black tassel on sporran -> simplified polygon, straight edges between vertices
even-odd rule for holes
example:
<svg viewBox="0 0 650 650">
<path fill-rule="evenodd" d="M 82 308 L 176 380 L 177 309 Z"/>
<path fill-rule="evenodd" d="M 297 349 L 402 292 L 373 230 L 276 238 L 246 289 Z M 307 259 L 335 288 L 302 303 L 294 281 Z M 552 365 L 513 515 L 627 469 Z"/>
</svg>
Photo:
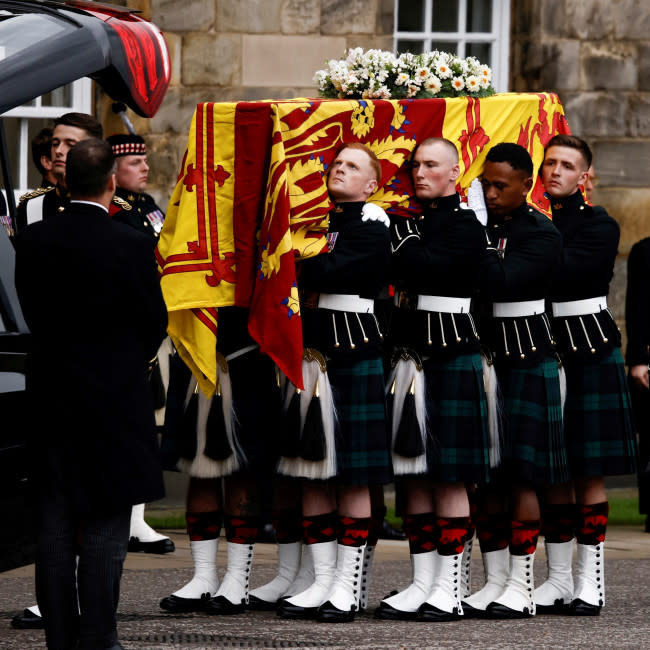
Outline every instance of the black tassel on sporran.
<svg viewBox="0 0 650 650">
<path fill-rule="evenodd" d="M 227 435 L 226 424 L 223 409 L 223 397 L 218 386 L 217 391 L 212 398 L 206 426 L 206 443 L 204 452 L 207 457 L 216 461 L 221 461 L 225 460 L 231 456 L 233 452 Z"/>
<path fill-rule="evenodd" d="M 198 383 L 183 413 L 180 429 L 180 456 L 185 459 L 192 460 L 196 457 L 197 451 L 197 437 L 198 403 L 199 398 L 198 391 Z"/>
<path fill-rule="evenodd" d="M 416 409 L 414 379 L 410 388 L 404 399 L 404 403 L 400 422 L 396 436 L 394 446 L 395 453 L 406 458 L 414 458 L 421 455 L 425 452 L 419 423 L 417 418 Z"/>
<path fill-rule="evenodd" d="M 315 390 L 307 411 L 300 444 L 300 457 L 309 461 L 321 461 L 325 459 L 326 453 L 326 444 L 322 413 L 321 403 L 317 384 Z"/>
</svg>

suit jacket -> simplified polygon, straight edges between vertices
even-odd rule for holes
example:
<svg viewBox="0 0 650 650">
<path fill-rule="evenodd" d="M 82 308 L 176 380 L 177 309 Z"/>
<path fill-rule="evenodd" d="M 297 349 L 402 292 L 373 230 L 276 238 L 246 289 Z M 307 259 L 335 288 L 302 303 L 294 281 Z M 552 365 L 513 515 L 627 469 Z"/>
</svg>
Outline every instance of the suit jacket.
<svg viewBox="0 0 650 650">
<path fill-rule="evenodd" d="M 27 375 L 37 480 L 59 482 L 79 512 L 104 512 L 160 498 L 164 492 L 158 455 L 152 400 L 146 378 L 147 361 L 154 357 L 165 334 L 167 318 L 149 238 L 115 221 L 99 206 L 73 202 L 57 218 L 35 223 L 19 234 L 16 243 L 16 286 L 26 320 L 32 332 L 33 344 Z"/>
</svg>

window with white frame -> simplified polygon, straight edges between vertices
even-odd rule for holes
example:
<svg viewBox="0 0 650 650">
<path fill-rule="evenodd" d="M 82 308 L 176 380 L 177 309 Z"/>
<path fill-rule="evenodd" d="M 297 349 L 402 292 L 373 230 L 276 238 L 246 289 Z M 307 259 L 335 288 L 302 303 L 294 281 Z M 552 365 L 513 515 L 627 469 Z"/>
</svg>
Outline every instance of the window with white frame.
<svg viewBox="0 0 650 650">
<path fill-rule="evenodd" d="M 31 140 L 42 128 L 52 125 L 52 120 L 67 112 L 91 113 L 91 91 L 92 83 L 89 78 L 84 78 L 56 89 L 21 106 L 2 114 L 7 141 L 9 160 L 16 197 L 29 190 L 38 187 L 41 183 L 41 176 L 31 160 Z"/>
<path fill-rule="evenodd" d="M 416 53 L 435 50 L 451 52 L 460 57 L 473 56 L 491 67 L 493 72 L 492 84 L 499 93 L 507 91 L 509 70 L 510 0 L 395 0 L 394 47 L 397 53 L 411 52 Z"/>
</svg>

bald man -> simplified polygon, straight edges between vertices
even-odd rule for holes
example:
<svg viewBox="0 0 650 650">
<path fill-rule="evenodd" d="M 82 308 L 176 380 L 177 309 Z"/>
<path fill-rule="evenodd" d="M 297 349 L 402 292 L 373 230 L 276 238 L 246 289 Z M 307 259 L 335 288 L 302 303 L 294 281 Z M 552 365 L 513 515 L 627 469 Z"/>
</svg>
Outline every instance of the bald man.
<svg viewBox="0 0 650 650">
<path fill-rule="evenodd" d="M 395 218 L 391 230 L 397 307 L 391 327 L 391 338 L 396 346 L 393 362 L 394 374 L 389 380 L 391 392 L 395 395 L 393 429 L 393 459 L 395 474 L 403 476 L 406 498 L 406 527 L 412 561 L 413 581 L 406 589 L 382 601 L 375 616 L 386 619 L 453 620 L 462 616 L 459 571 L 466 543 L 473 537 L 466 484 L 486 481 L 488 465 L 488 422 L 479 342 L 469 309 L 485 244 L 484 228 L 471 210 L 462 209 L 456 185 L 460 172 L 457 148 L 450 140 L 433 137 L 420 144 L 412 158 L 412 178 L 414 190 L 424 209 L 418 219 Z M 408 420 L 408 393 L 414 394 L 416 407 L 421 419 L 417 432 L 421 439 L 404 439 L 402 423 Z"/>
</svg>

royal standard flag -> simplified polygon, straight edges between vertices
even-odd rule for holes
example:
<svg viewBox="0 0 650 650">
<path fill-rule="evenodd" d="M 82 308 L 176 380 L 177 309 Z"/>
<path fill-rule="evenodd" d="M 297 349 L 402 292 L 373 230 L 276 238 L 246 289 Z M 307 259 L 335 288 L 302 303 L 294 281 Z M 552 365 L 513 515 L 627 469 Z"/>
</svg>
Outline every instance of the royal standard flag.
<svg viewBox="0 0 650 650">
<path fill-rule="evenodd" d="M 555 134 L 569 132 L 559 100 L 555 94 L 510 94 L 479 98 L 396 100 L 306 100 L 198 104 L 190 129 L 188 144 L 157 250 L 162 286 L 170 315 L 169 334 L 206 394 L 214 392 L 217 374 L 218 308 L 233 305 L 249 308 L 249 333 L 295 384 L 301 386 L 302 336 L 295 265 L 296 260 L 324 252 L 330 205 L 325 176 L 342 142 L 360 141 L 376 152 L 382 167 L 381 184 L 370 199 L 391 213 L 415 216 L 420 210 L 411 185 L 407 161 L 416 145 L 428 137 L 443 136 L 456 143 L 462 165 L 458 191 L 464 195 L 472 180 L 480 174 L 487 151 L 498 142 L 516 142 L 530 151 L 536 171 L 542 162 L 544 144 Z M 540 209 L 548 209 L 540 179 L 536 179 L 528 199 Z"/>
</svg>

